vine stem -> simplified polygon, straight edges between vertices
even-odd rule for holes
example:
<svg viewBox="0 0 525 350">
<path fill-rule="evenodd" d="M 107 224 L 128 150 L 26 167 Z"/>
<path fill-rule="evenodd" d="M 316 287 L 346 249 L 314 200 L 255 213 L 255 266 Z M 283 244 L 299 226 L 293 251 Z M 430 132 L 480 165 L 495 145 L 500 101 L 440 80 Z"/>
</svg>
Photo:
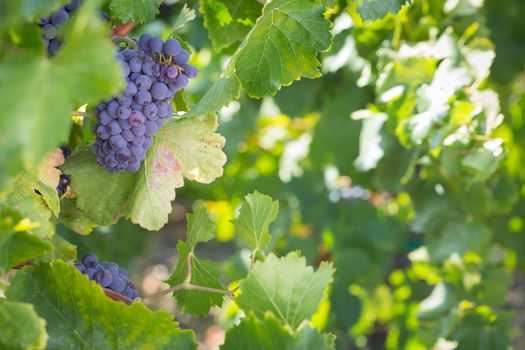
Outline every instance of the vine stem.
<svg viewBox="0 0 525 350">
<path fill-rule="evenodd" d="M 124 23 L 119 25 L 114 28 L 113 27 L 112 34 L 113 36 L 122 37 L 126 36 L 135 26 L 135 24 L 130 22 L 126 23 Z"/>
<path fill-rule="evenodd" d="M 148 302 L 152 300 L 170 293 L 180 290 L 192 290 L 222 294 L 233 298 L 235 290 L 232 291 L 209 287 L 197 285 L 191 283 L 192 273 L 192 262 L 193 252 L 189 252 L 187 258 L 187 274 L 185 279 L 183 282 L 164 290 L 158 292 L 147 297 L 143 299 L 144 302 Z"/>
<path fill-rule="evenodd" d="M 119 36 L 115 36 L 112 38 L 113 44 L 114 42 L 117 46 L 118 45 L 123 42 L 127 45 L 127 48 L 131 48 L 135 50 L 137 49 L 137 45 L 135 41 L 127 37 Z"/>
<path fill-rule="evenodd" d="M 96 118 L 96 114 L 88 112 L 72 111 L 71 114 L 73 116 L 81 116 L 85 117 Z"/>
</svg>

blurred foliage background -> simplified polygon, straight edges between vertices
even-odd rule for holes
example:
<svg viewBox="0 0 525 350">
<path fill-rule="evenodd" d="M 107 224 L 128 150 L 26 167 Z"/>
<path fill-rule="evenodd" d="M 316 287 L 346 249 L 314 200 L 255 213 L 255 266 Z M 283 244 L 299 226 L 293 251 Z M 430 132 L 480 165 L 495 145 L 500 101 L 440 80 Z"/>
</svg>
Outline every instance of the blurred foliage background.
<svg viewBox="0 0 525 350">
<path fill-rule="evenodd" d="M 231 221 L 244 194 L 257 190 L 280 200 L 280 217 L 271 227 L 273 250 L 281 254 L 299 249 L 312 265 L 332 259 L 337 269 L 329 299 L 324 301 L 314 318 L 315 327 L 337 334 L 338 349 L 525 349 L 523 309 L 525 305 L 523 276 L 525 240 L 525 171 L 521 168 L 525 160 L 525 3 L 521 0 L 417 0 L 396 14 L 374 22 L 363 22 L 356 13 L 356 4 L 332 0 L 325 16 L 333 21 L 334 46 L 321 56 L 323 78 L 313 80 L 303 79 L 260 101 L 243 96 L 220 111 L 220 133 L 225 137 L 228 160 L 223 177 L 209 185 L 190 183 L 178 192 L 169 224 L 161 232 L 149 233 L 123 220 L 114 226 L 97 228 L 92 235 L 82 236 L 60 227 L 61 234 L 78 246 L 79 255 L 94 250 L 101 258 L 115 261 L 129 269 L 143 295 L 159 291 L 178 259 L 175 247 L 178 238 L 184 237 L 184 215 L 195 203 L 204 203 L 218 226 L 218 242 L 207 246 L 200 254 L 222 262 L 223 274 L 233 281 L 244 275 L 249 258 L 235 236 Z M 180 32 L 195 52 L 191 60 L 202 72 L 186 91 L 195 103 L 217 79 L 236 44 L 218 51 L 212 46 L 201 13 Z M 203 349 L 216 349 L 226 328 L 234 324 L 239 311 L 231 301 L 207 320 L 178 316 L 185 327 L 196 327 Z M 158 20 L 135 29 L 132 36 L 145 32 L 155 35 L 167 35 L 184 2 L 166 0 Z M 177 312 L 173 299 L 166 297 L 152 305 Z"/>
</svg>

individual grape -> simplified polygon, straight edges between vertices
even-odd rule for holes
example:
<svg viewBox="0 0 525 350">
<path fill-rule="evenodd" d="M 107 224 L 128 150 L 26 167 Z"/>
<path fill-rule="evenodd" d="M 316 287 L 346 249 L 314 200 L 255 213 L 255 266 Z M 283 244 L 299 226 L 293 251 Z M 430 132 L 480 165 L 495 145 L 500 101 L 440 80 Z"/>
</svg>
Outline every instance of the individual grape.
<svg viewBox="0 0 525 350">
<path fill-rule="evenodd" d="M 125 95 L 129 97 L 133 97 L 137 92 L 137 88 L 134 82 L 128 82 L 128 83 L 124 92 L 124 96 Z"/>
<path fill-rule="evenodd" d="M 145 129 L 145 135 L 148 136 L 154 135 L 158 128 L 156 123 L 152 121 L 147 121 L 144 123 Z"/>
<path fill-rule="evenodd" d="M 132 141 L 135 136 L 132 132 L 131 129 L 131 125 L 128 124 L 130 123 L 126 123 L 130 126 L 130 129 L 124 130 L 122 131 L 121 135 L 124 139 L 125 141 L 130 142 Z"/>
<path fill-rule="evenodd" d="M 156 70 L 156 63 L 152 61 L 148 61 L 150 62 L 145 62 L 142 66 L 142 72 L 146 75 L 154 76 L 153 75 L 153 74 Z"/>
<path fill-rule="evenodd" d="M 83 263 L 75 262 L 74 265 L 77 269 L 78 270 L 82 273 L 84 273 L 86 269 L 85 265 L 81 264 Z"/>
<path fill-rule="evenodd" d="M 173 57 L 174 62 L 179 65 L 185 64 L 188 62 L 189 58 L 189 54 L 187 50 L 182 49 L 178 54 Z"/>
<path fill-rule="evenodd" d="M 153 138 L 150 136 L 146 136 L 145 135 L 143 144 L 142 146 L 146 149 L 148 149 L 153 143 Z"/>
<path fill-rule="evenodd" d="M 78 8 L 80 4 L 80 0 L 72 0 L 70 3 L 65 5 L 64 8 L 66 11 L 70 12 L 74 11 Z"/>
<path fill-rule="evenodd" d="M 93 278 L 93 277 L 97 271 L 96 269 L 90 267 L 85 270 L 84 274 L 86 274 L 91 281 Z"/>
<path fill-rule="evenodd" d="M 155 37 L 154 37 L 149 40 L 149 48 L 152 52 L 156 53 L 160 53 L 162 51 L 164 43 L 163 43 L 162 39 Z"/>
<path fill-rule="evenodd" d="M 108 132 L 112 135 L 118 135 L 122 132 L 122 128 L 121 128 L 116 120 L 113 120 L 112 122 L 108 124 L 107 128 Z"/>
<path fill-rule="evenodd" d="M 131 97 L 127 96 L 120 96 L 117 100 L 120 105 L 128 105 L 128 106 L 132 104 L 133 100 Z"/>
<path fill-rule="evenodd" d="M 165 41 L 163 47 L 163 51 L 166 55 L 173 56 L 177 55 L 180 52 L 181 48 L 180 42 L 174 39 L 169 39 Z"/>
<path fill-rule="evenodd" d="M 131 72 L 140 72 L 142 68 L 142 60 L 137 57 L 136 58 L 132 58 L 129 62 L 129 65 Z"/>
<path fill-rule="evenodd" d="M 158 83 L 154 83 L 151 87 L 151 96 L 157 100 L 163 100 L 166 96 L 168 92 L 168 88 L 165 83 L 156 82 Z"/>
<path fill-rule="evenodd" d="M 138 124 L 140 125 L 133 126 L 131 130 L 132 130 L 133 134 L 135 134 L 137 136 L 143 136 L 145 133 L 145 125 L 143 124 Z"/>
<path fill-rule="evenodd" d="M 141 124 L 145 121 L 145 117 L 144 116 L 140 111 L 135 110 L 133 111 L 132 111 L 128 120 L 129 123 L 132 127 L 137 126 Z"/>
<path fill-rule="evenodd" d="M 52 24 L 47 24 L 42 27 L 42 29 L 44 37 L 45 38 L 49 40 L 54 39 L 57 35 L 57 27 Z"/>
<path fill-rule="evenodd" d="M 117 118 L 117 116 L 116 112 L 120 105 L 119 104 L 117 101 L 118 100 L 113 100 L 107 104 L 107 112 L 111 117 L 116 118 Z"/>
<path fill-rule="evenodd" d="M 139 75 L 134 81 L 134 82 L 136 86 L 137 90 L 144 91 L 149 90 L 152 85 L 152 83 L 151 78 L 146 75 Z"/>
<path fill-rule="evenodd" d="M 198 73 L 198 69 L 196 67 L 186 64 L 182 66 L 183 70 L 184 68 L 185 74 L 188 78 L 193 78 L 197 77 Z"/>
<path fill-rule="evenodd" d="M 121 105 L 117 110 L 117 114 L 118 118 L 123 119 L 128 119 L 131 113 L 131 107 L 127 105 Z"/>
<path fill-rule="evenodd" d="M 118 119 L 119 126 L 123 129 L 123 131 L 131 129 L 131 125 L 129 123 L 126 119 Z"/>
<path fill-rule="evenodd" d="M 145 34 L 141 36 L 139 40 L 139 48 L 143 50 L 148 50 L 149 48 L 149 42 L 152 38 L 152 36 L 148 34 Z"/>
<path fill-rule="evenodd" d="M 131 153 L 128 148 L 122 148 L 121 150 L 117 151 L 116 156 L 117 161 L 118 161 L 121 163 L 126 162 L 130 159 L 131 155 Z"/>
<path fill-rule="evenodd" d="M 134 139 L 130 142 L 134 145 L 142 145 L 144 141 L 144 137 L 142 136 L 134 136 Z"/>
<path fill-rule="evenodd" d="M 67 145 L 63 144 L 64 145 L 60 145 L 59 148 L 62 152 L 64 159 L 68 158 L 71 154 L 72 152 L 70 148 Z"/>
<path fill-rule="evenodd" d="M 107 126 L 101 125 L 99 125 L 96 130 L 96 134 L 98 138 L 105 140 L 108 140 L 110 137 L 111 136 L 106 127 Z"/>
<path fill-rule="evenodd" d="M 62 8 L 52 13 L 50 17 L 51 23 L 56 26 L 58 26 L 65 22 L 69 17 L 69 16 L 68 12 L 64 9 Z"/>
<path fill-rule="evenodd" d="M 65 174 L 61 174 L 59 178 L 59 181 L 57 186 L 56 189 L 57 192 L 59 197 L 60 197 L 67 192 L 67 188 L 69 185 L 71 181 L 71 177 L 70 176 Z"/>
<path fill-rule="evenodd" d="M 124 280 L 122 277 L 114 275 L 111 283 L 109 287 L 109 288 L 115 292 L 120 293 L 123 291 L 127 284 L 127 280 Z"/>
<path fill-rule="evenodd" d="M 189 80 L 188 76 L 184 75 L 179 75 L 176 79 L 176 83 L 178 87 L 178 89 L 181 89 L 188 85 L 189 81 Z"/>
<path fill-rule="evenodd" d="M 129 66 L 127 62 L 123 61 L 121 61 L 121 66 L 123 73 L 124 77 L 126 77 L 130 75 L 131 71 Z"/>
<path fill-rule="evenodd" d="M 114 120 L 109 114 L 106 110 L 105 110 L 100 113 L 99 114 L 99 121 L 102 125 L 106 126 Z"/>
<path fill-rule="evenodd" d="M 134 172 L 138 171 L 140 168 L 140 162 L 136 161 L 138 162 L 129 162 L 128 164 L 127 171 Z"/>
<path fill-rule="evenodd" d="M 56 54 L 61 45 L 61 42 L 56 38 L 49 40 L 48 45 L 48 53 L 53 56 L 54 55 Z"/>
<path fill-rule="evenodd" d="M 138 91 L 136 95 L 135 96 L 135 102 L 136 102 L 141 105 L 145 105 L 150 103 L 152 101 L 152 97 L 149 91 Z"/>
<path fill-rule="evenodd" d="M 104 268 L 102 268 L 94 274 L 93 278 L 96 282 L 98 284 L 102 285 L 103 287 L 107 287 L 111 284 L 112 280 L 112 276 L 111 272 L 110 272 Z"/>
<path fill-rule="evenodd" d="M 98 259 L 96 255 L 90 253 L 90 254 L 85 255 L 82 260 L 82 263 L 87 266 L 90 263 L 94 262 L 98 262 Z"/>
<path fill-rule="evenodd" d="M 109 144 L 112 149 L 115 150 L 125 147 L 127 143 L 121 135 L 113 135 L 109 140 Z"/>
<path fill-rule="evenodd" d="M 166 75 L 171 79 L 176 78 L 179 73 L 177 66 L 170 66 L 166 71 Z"/>
<path fill-rule="evenodd" d="M 158 108 L 156 104 L 154 103 L 150 103 L 146 105 L 145 105 L 143 109 L 143 113 L 146 117 L 146 118 L 150 119 L 156 116 L 157 114 Z"/>
</svg>

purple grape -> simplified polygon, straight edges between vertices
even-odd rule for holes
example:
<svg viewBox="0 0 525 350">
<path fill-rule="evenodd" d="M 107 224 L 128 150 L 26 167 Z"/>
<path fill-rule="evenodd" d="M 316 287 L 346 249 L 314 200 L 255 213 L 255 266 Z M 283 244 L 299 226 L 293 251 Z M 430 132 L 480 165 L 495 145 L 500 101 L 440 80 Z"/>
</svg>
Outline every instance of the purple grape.
<svg viewBox="0 0 525 350">
<path fill-rule="evenodd" d="M 66 11 L 71 12 L 76 10 L 80 5 L 80 0 L 72 0 L 70 3 L 65 5 L 64 8 Z"/>
<path fill-rule="evenodd" d="M 178 40 L 173 39 L 169 39 L 165 41 L 163 47 L 163 51 L 166 55 L 173 56 L 177 55 L 180 51 L 181 49 L 181 45 Z"/>
<path fill-rule="evenodd" d="M 106 126 L 100 125 L 99 125 L 96 130 L 97 137 L 104 140 L 108 140 L 110 138 L 110 134 L 107 129 Z"/>
<path fill-rule="evenodd" d="M 142 68 L 142 60 L 137 57 L 138 58 L 133 58 L 128 62 L 131 72 L 140 72 Z"/>
<path fill-rule="evenodd" d="M 45 38 L 49 40 L 54 39 L 57 35 L 57 27 L 52 24 L 45 24 L 42 28 L 43 33 Z"/>
<path fill-rule="evenodd" d="M 137 90 L 144 91 L 149 90 L 152 84 L 151 78 L 146 75 L 140 75 L 134 80 Z"/>
<path fill-rule="evenodd" d="M 143 146 L 146 150 L 147 149 L 153 144 L 153 138 L 150 136 L 145 136 Z"/>
<path fill-rule="evenodd" d="M 115 100 L 110 101 L 107 106 L 107 111 L 111 117 L 116 118 L 117 118 L 117 116 L 116 112 L 119 107 L 119 103 Z"/>
<path fill-rule="evenodd" d="M 54 55 L 56 54 L 61 45 L 61 42 L 56 38 L 49 40 L 48 45 L 48 53 L 53 56 Z"/>
<path fill-rule="evenodd" d="M 179 88 L 179 89 L 183 88 L 187 86 L 189 82 L 189 77 L 181 74 L 176 79 L 176 84 Z"/>
<path fill-rule="evenodd" d="M 117 110 L 117 114 L 118 118 L 123 119 L 128 119 L 131 113 L 131 107 L 127 105 L 121 105 Z"/>
<path fill-rule="evenodd" d="M 163 43 L 162 39 L 155 37 L 154 37 L 149 40 L 149 48 L 152 52 L 156 53 L 160 53 L 162 51 L 163 47 Z"/>
<path fill-rule="evenodd" d="M 107 128 L 108 132 L 112 135 L 118 135 L 122 132 L 122 128 L 120 127 L 118 122 L 115 120 L 112 121 L 112 122 L 108 124 Z"/>
<path fill-rule="evenodd" d="M 130 129 L 124 130 L 122 131 L 121 135 L 124 139 L 125 141 L 130 142 L 132 141 L 135 136 L 134 135 L 131 130 L 130 131 L 131 127 L 130 125 Z M 129 126 L 129 123 L 128 124 Z"/>
<path fill-rule="evenodd" d="M 155 62 L 151 61 L 149 62 L 145 62 L 142 66 L 142 72 L 146 75 L 152 76 L 154 72 L 155 72 L 157 68 L 155 67 L 157 66 Z"/>
<path fill-rule="evenodd" d="M 112 123 L 113 119 L 105 109 L 98 114 L 98 120 L 101 124 L 107 126 L 111 121 Z"/>
<path fill-rule="evenodd" d="M 154 103 L 150 103 L 146 105 L 145 105 L 143 109 L 143 113 L 149 120 L 157 115 L 158 108 L 156 104 Z"/>
<path fill-rule="evenodd" d="M 183 67 L 185 74 L 188 78 L 193 78 L 197 77 L 198 73 L 198 69 L 195 67 L 191 65 L 184 65 Z"/>
<path fill-rule="evenodd" d="M 133 97 L 137 92 L 137 88 L 134 82 L 128 82 L 128 83 L 124 92 L 124 96 L 125 95 L 129 97 Z"/>
<path fill-rule="evenodd" d="M 123 129 L 123 131 L 131 129 L 131 125 L 129 124 L 128 120 L 124 119 L 118 119 L 119 126 Z"/>
<path fill-rule="evenodd" d="M 146 136 L 150 136 L 154 134 L 157 130 L 157 124 L 154 122 L 150 121 L 146 121 L 144 124 L 145 128 L 145 134 Z"/>
<path fill-rule="evenodd" d="M 144 34 L 140 37 L 139 42 L 139 48 L 143 50 L 148 50 L 149 48 L 149 42 L 152 38 L 152 36 L 148 34 Z"/>
<path fill-rule="evenodd" d="M 120 105 L 126 105 L 130 106 L 132 104 L 133 100 L 131 97 L 123 95 L 123 96 L 118 97 L 118 99 L 117 100 Z"/>
<path fill-rule="evenodd" d="M 123 279 L 119 276 L 116 276 L 114 275 L 111 283 L 109 287 L 112 290 L 117 293 L 121 293 L 124 289 L 126 287 L 127 281 Z"/>
<path fill-rule="evenodd" d="M 83 273 L 86 269 L 85 265 L 81 264 L 83 263 L 75 262 L 74 265 L 77 269 L 78 270 L 82 273 Z"/>
<path fill-rule="evenodd" d="M 171 79 L 172 79 L 176 78 L 179 73 L 177 66 L 170 66 L 166 71 L 166 75 Z"/>
<path fill-rule="evenodd" d="M 140 125 L 133 126 L 131 130 L 132 130 L 133 134 L 135 134 L 137 136 L 141 136 L 145 134 L 145 129 L 146 131 L 144 124 L 138 124 Z"/>
<path fill-rule="evenodd" d="M 131 72 L 130 68 L 127 62 L 123 61 L 121 61 L 121 66 L 124 77 L 127 77 Z"/>
<path fill-rule="evenodd" d="M 89 263 L 94 262 L 98 262 L 98 259 L 96 255 L 90 253 L 85 255 L 82 260 L 82 263 L 87 266 Z"/>
<path fill-rule="evenodd" d="M 52 24 L 56 26 L 58 26 L 65 22 L 69 17 L 69 15 L 66 10 L 62 8 L 63 9 L 60 9 L 51 14 L 50 19 Z"/>
<path fill-rule="evenodd" d="M 143 114 L 139 111 L 134 110 L 131 113 L 128 120 L 129 123 L 132 127 L 137 126 L 141 124 L 145 121 L 145 118 Z"/>
<path fill-rule="evenodd" d="M 97 271 L 96 269 L 92 268 L 87 268 L 84 273 L 85 274 L 88 276 L 89 280 L 92 280 L 94 275 Z"/>
<path fill-rule="evenodd" d="M 190 57 L 188 51 L 182 49 L 178 54 L 173 57 L 173 59 L 176 64 L 181 65 L 187 63 Z"/>
<path fill-rule="evenodd" d="M 126 146 L 126 142 L 122 136 L 120 135 L 113 135 L 109 140 L 109 144 L 112 150 L 117 150 Z"/>
<path fill-rule="evenodd" d="M 129 162 L 128 164 L 127 171 L 134 172 L 138 171 L 140 168 L 140 162 L 136 161 L 138 162 Z"/>
<path fill-rule="evenodd" d="M 149 91 L 138 91 L 136 95 L 135 96 L 135 102 L 136 102 L 141 105 L 145 105 L 151 102 L 152 101 L 152 97 Z"/>
<path fill-rule="evenodd" d="M 131 153 L 129 149 L 128 148 L 124 148 L 118 151 L 117 150 L 116 157 L 117 161 L 122 162 L 126 162 L 130 159 L 131 155 Z"/>
<path fill-rule="evenodd" d="M 150 93 L 151 91 L 151 96 L 157 100 L 163 100 L 166 96 L 168 92 L 168 87 L 163 83 L 157 82 L 151 86 Z"/>
<path fill-rule="evenodd" d="M 142 136 L 135 136 L 133 140 L 130 142 L 134 145 L 142 145 L 144 142 L 144 137 Z"/>
<path fill-rule="evenodd" d="M 107 287 L 111 284 L 112 280 L 112 276 L 111 272 L 103 268 L 102 268 L 94 274 L 94 279 L 96 283 L 102 285 L 103 287 Z"/>
</svg>

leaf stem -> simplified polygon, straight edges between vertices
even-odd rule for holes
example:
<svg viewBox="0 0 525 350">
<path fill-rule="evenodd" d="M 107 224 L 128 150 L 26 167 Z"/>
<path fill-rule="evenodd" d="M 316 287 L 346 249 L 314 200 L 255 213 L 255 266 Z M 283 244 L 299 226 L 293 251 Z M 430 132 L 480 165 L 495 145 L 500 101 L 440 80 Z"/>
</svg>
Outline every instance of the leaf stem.
<svg viewBox="0 0 525 350">
<path fill-rule="evenodd" d="M 161 291 L 151 295 L 143 299 L 146 303 L 147 302 L 170 293 L 181 290 L 193 290 L 213 293 L 226 295 L 233 298 L 234 291 L 226 290 L 196 285 L 186 282 L 181 283 L 167 289 Z"/>
<path fill-rule="evenodd" d="M 127 35 L 135 26 L 135 24 L 130 22 L 126 23 L 124 23 L 117 26 L 113 28 L 112 32 L 113 36 L 115 36 L 122 37 Z"/>
<path fill-rule="evenodd" d="M 96 114 L 88 112 L 72 111 L 71 114 L 73 116 L 80 116 L 94 118 L 98 117 L 96 115 Z"/>
<path fill-rule="evenodd" d="M 124 43 L 126 44 L 127 48 L 131 48 L 135 50 L 137 50 L 137 45 L 135 41 L 127 37 L 119 36 L 114 36 L 112 39 L 113 43 L 117 44 L 118 45 L 123 42 Z"/>
<path fill-rule="evenodd" d="M 193 252 L 189 252 L 187 256 L 187 274 L 185 279 L 185 283 L 191 283 L 192 273 L 192 262 Z"/>
</svg>

